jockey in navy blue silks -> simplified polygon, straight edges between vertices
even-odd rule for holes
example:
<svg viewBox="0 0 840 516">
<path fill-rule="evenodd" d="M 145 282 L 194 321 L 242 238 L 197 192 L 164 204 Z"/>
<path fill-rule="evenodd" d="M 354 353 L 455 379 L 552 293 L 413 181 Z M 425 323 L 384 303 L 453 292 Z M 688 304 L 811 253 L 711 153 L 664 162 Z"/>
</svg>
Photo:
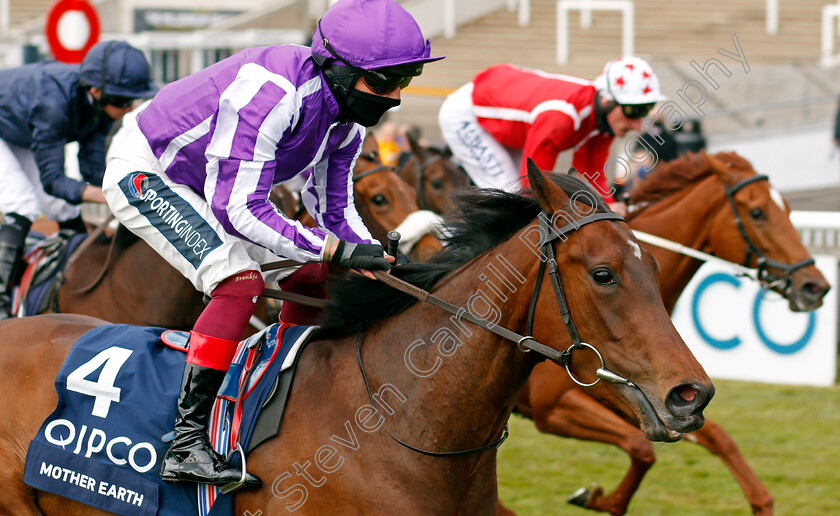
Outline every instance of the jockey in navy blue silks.
<svg viewBox="0 0 840 516">
<path fill-rule="evenodd" d="M 83 201 L 106 202 L 100 188 L 105 167 L 105 140 L 113 123 L 131 110 L 135 99 L 153 96 L 157 90 L 150 78 L 150 67 L 142 52 L 123 41 L 99 42 L 91 48 L 80 65 L 42 62 L 0 71 L 0 210 L 4 215 L 0 231 L 0 320 L 9 316 L 10 294 L 25 238 L 31 224 L 39 215 L 58 222 L 61 229 L 85 230 L 78 205 Z M 83 182 L 65 176 L 65 144 L 79 141 L 79 164 Z"/>
<path fill-rule="evenodd" d="M 367 230 L 353 204 L 352 170 L 362 148 L 366 127 L 375 125 L 387 110 L 399 104 L 401 89 L 422 71 L 424 63 L 436 60 L 413 17 L 394 0 L 339 0 L 326 12 L 316 28 L 311 48 L 289 45 L 246 49 L 197 73 L 167 85 L 134 120 L 127 120 L 111 147 L 102 189 L 117 220 L 145 241 L 211 299 L 193 327 L 179 400 L 174 440 L 163 461 L 161 477 L 170 482 L 197 482 L 220 485 L 238 481 L 242 473 L 215 453 L 207 440 L 207 425 L 213 401 L 265 284 L 259 265 L 283 258 L 304 262 L 333 262 L 345 267 L 369 270 L 389 270 L 391 260 Z M 309 172 L 301 198 L 319 227 L 308 228 L 284 216 L 268 199 L 273 186 Z M 260 480 L 250 474 L 245 482 L 248 487 L 260 486 Z"/>
</svg>

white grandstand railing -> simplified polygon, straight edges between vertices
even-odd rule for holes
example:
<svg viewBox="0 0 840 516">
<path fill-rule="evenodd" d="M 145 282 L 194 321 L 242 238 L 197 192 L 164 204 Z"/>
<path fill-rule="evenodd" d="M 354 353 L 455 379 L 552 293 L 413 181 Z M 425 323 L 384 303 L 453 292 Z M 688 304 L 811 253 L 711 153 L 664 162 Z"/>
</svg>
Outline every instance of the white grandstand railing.
<svg viewBox="0 0 840 516">
<path fill-rule="evenodd" d="M 557 5 L 557 64 L 568 64 L 569 56 L 569 28 L 568 13 L 573 10 L 581 11 L 583 19 L 583 13 L 594 11 L 618 11 L 622 13 L 622 55 L 629 55 L 633 54 L 635 34 L 634 23 L 634 3 L 630 0 L 558 0 Z"/>
<path fill-rule="evenodd" d="M 10 0 L 0 0 L 0 35 L 4 36 L 8 34 L 10 29 Z"/>
<path fill-rule="evenodd" d="M 508 0 L 507 5 L 508 11 L 518 10 L 518 24 L 523 27 L 530 25 L 530 0 Z"/>
<path fill-rule="evenodd" d="M 431 38 L 442 34 L 448 38 L 455 37 L 457 27 L 471 22 L 481 17 L 506 8 L 511 5 L 511 0 L 410 0 L 402 3 L 403 7 L 413 16 L 423 31 L 424 36 Z"/>
<path fill-rule="evenodd" d="M 814 211 L 801 211 L 797 210 L 791 212 L 790 217 L 792 223 L 798 232 L 803 243 L 807 249 L 812 252 L 818 251 L 840 253 L 840 212 Z"/>
<path fill-rule="evenodd" d="M 530 0 L 399 0 L 404 8 L 413 15 L 426 37 L 433 37 L 442 34 L 449 39 L 455 37 L 458 26 L 466 24 L 491 13 L 506 8 L 512 11 L 518 6 L 518 17 L 520 26 L 527 26 L 530 22 Z M 318 20 L 328 8 L 338 0 L 308 0 L 308 12 L 312 20 Z"/>
<path fill-rule="evenodd" d="M 840 62 L 840 57 L 834 53 L 834 28 L 835 18 L 840 23 L 840 3 L 836 4 L 831 4 L 823 6 L 822 11 L 821 50 L 821 65 L 825 67 L 833 66 Z"/>
<path fill-rule="evenodd" d="M 778 27 L 779 23 L 778 14 L 779 9 L 778 0 L 766 0 L 766 32 L 769 34 L 774 35 L 778 33 Z"/>
</svg>

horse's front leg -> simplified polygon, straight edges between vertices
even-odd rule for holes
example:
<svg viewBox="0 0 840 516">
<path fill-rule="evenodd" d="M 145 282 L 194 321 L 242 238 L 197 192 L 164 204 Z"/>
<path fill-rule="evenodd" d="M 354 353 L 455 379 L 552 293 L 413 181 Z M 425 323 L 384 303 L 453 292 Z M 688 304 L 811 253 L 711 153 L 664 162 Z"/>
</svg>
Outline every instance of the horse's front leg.
<svg viewBox="0 0 840 516">
<path fill-rule="evenodd" d="M 604 494 L 602 488 L 582 489 L 570 498 L 569 502 L 592 510 L 606 512 L 617 516 L 625 514 L 629 503 L 647 471 L 655 461 L 655 456 L 651 445 L 638 428 L 626 422 L 613 412 L 580 389 L 571 389 L 566 392 L 550 406 L 542 406 L 538 403 L 532 404 L 534 421 L 539 431 L 582 440 L 601 442 L 614 445 L 625 451 L 631 458 L 630 468 L 615 491 L 609 494 Z"/>
<path fill-rule="evenodd" d="M 504 505 L 501 501 L 502 500 L 498 500 L 498 516 L 517 516 L 517 514 L 505 506 Z"/>
<path fill-rule="evenodd" d="M 772 516 L 774 509 L 774 502 L 773 498 L 742 456 L 734 440 L 717 424 L 707 419 L 703 427 L 696 431 L 686 435 L 687 440 L 702 445 L 721 459 L 731 472 L 743 491 L 752 508 L 753 513 L 759 516 Z"/>
</svg>

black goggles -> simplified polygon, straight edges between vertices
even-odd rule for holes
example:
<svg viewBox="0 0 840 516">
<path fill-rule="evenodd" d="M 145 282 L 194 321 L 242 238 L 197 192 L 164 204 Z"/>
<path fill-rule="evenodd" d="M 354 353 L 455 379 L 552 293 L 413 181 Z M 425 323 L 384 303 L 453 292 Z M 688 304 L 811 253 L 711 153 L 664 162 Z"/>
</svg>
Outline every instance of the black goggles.
<svg viewBox="0 0 840 516">
<path fill-rule="evenodd" d="M 333 48 L 321 30 L 319 20 L 319 32 L 321 32 L 323 43 L 328 52 L 336 59 L 360 74 L 368 87 L 375 93 L 382 95 L 391 93 L 398 88 L 406 88 L 414 77 L 422 74 L 423 64 L 420 63 L 400 65 L 373 70 L 365 70 L 352 65 L 339 55 Z"/>
<path fill-rule="evenodd" d="M 132 106 L 136 99 L 127 97 L 110 95 L 102 95 L 102 105 L 110 105 L 122 109 Z"/>
<path fill-rule="evenodd" d="M 625 117 L 629 119 L 638 119 L 643 118 L 648 115 L 655 105 L 655 103 L 651 103 L 647 104 L 641 104 L 629 105 L 625 104 L 620 106 Z"/>
</svg>

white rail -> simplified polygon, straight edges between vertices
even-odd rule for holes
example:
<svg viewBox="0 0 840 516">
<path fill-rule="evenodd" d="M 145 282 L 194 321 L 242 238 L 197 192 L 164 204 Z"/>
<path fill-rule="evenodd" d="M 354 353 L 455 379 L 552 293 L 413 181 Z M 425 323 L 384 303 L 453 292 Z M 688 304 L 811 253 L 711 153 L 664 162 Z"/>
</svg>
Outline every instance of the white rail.
<svg viewBox="0 0 840 516">
<path fill-rule="evenodd" d="M 797 230 L 804 245 L 810 250 L 827 251 L 840 254 L 840 212 L 810 211 L 792 211 L 790 217 L 793 224 Z"/>
<path fill-rule="evenodd" d="M 6 36 L 9 32 L 10 28 L 10 0 L 0 0 L 0 35 Z"/>
<path fill-rule="evenodd" d="M 778 28 L 779 22 L 778 13 L 779 9 L 778 0 L 766 0 L 766 30 L 767 34 L 774 35 L 778 33 Z"/>
<path fill-rule="evenodd" d="M 822 7 L 821 54 L 821 65 L 825 67 L 832 66 L 840 61 L 834 51 L 834 23 L 835 17 L 840 23 L 840 4 L 829 4 Z"/>
<path fill-rule="evenodd" d="M 583 14 L 590 11 L 618 11 L 622 13 L 622 55 L 629 55 L 633 54 L 635 36 L 634 31 L 634 3 L 629 0 L 558 0 L 557 5 L 557 64 L 567 64 L 569 59 L 569 28 L 568 15 L 571 10 L 579 10 Z"/>
</svg>

